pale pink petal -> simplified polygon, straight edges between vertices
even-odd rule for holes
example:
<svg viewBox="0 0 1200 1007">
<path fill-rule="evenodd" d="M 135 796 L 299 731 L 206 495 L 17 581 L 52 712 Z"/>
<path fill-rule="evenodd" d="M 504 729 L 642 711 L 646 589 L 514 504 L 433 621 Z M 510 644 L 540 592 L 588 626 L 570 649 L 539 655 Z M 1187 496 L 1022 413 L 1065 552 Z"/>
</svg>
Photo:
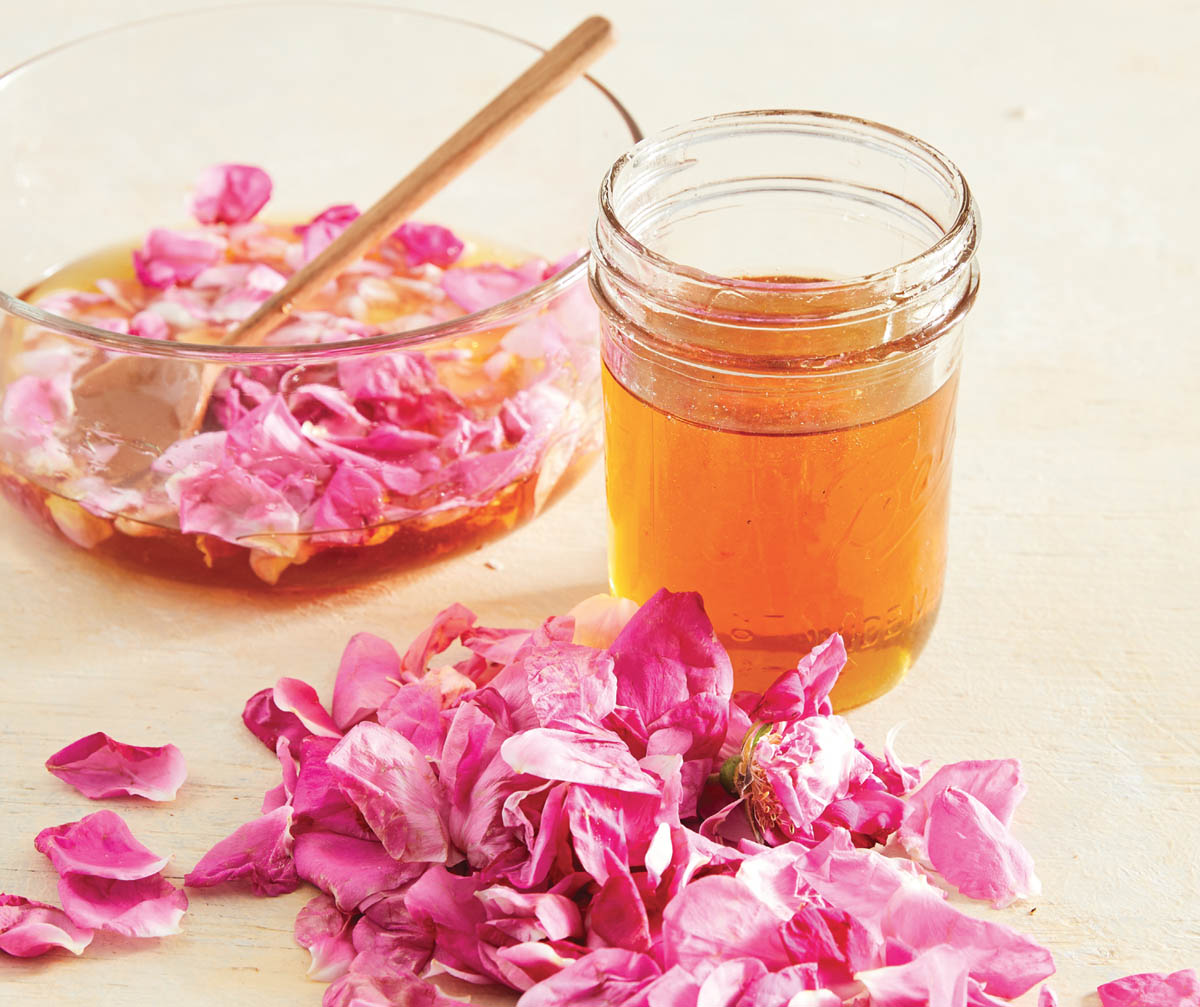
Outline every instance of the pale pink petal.
<svg viewBox="0 0 1200 1007">
<path fill-rule="evenodd" d="M 283 806 L 241 826 L 209 850 L 185 877 L 185 884 L 193 888 L 210 887 L 231 882 L 246 882 L 257 895 L 272 896 L 293 892 L 300 883 L 292 857 L 292 837 L 290 832 L 291 808 Z"/>
<path fill-rule="evenodd" d="M 542 279 L 542 264 L 539 259 L 514 269 L 494 263 L 448 269 L 441 277 L 441 286 L 448 296 L 466 312 L 476 312 L 505 301 L 537 285 Z"/>
<path fill-rule="evenodd" d="M 337 738 L 342 737 L 342 732 L 327 711 L 323 707 L 315 690 L 308 684 L 298 679 L 285 677 L 278 680 L 272 692 L 272 698 L 277 708 L 284 713 L 293 713 L 309 732 L 318 736 Z"/>
<path fill-rule="evenodd" d="M 1057 996 L 1048 985 L 1044 985 L 1039 992 L 1038 1007 L 1059 1007 Z"/>
<path fill-rule="evenodd" d="M 300 911 L 295 920 L 294 935 L 297 944 L 309 951 L 311 963 L 307 973 L 310 979 L 322 982 L 330 982 L 344 974 L 357 953 L 351 937 L 352 917 L 338 909 L 332 898 L 324 893 L 311 898 Z"/>
<path fill-rule="evenodd" d="M 272 190 L 272 181 L 265 171 L 255 166 L 235 164 L 219 164 L 206 169 L 197 180 L 192 199 L 192 213 L 201 224 L 225 223 L 230 224 L 243 223 L 252 219 L 269 200 Z"/>
<path fill-rule="evenodd" d="M 840 1007 L 843 999 L 832 992 L 819 990 L 819 982 L 816 966 L 810 963 L 792 965 L 775 972 L 770 972 L 755 981 L 736 1003 L 735 1007 L 828 1007 Z"/>
<path fill-rule="evenodd" d="M 379 707 L 396 691 L 400 677 L 400 659 L 394 647 L 385 640 L 370 633 L 358 633 L 349 641 L 343 653 L 334 685 L 332 705 L 333 719 L 339 728 L 347 730 L 360 721 L 375 714 Z"/>
<path fill-rule="evenodd" d="M 426 865 L 405 863 L 394 860 L 379 843 L 328 832 L 306 832 L 295 837 L 293 855 L 298 875 L 335 899 L 338 908 L 347 913 L 354 911 L 368 897 L 392 890 L 420 875 Z"/>
<path fill-rule="evenodd" d="M 1184 969 L 1171 974 L 1155 973 L 1135 974 L 1101 985 L 1098 990 L 1101 1007 L 1200 1007 L 1200 982 L 1194 969 Z"/>
<path fill-rule="evenodd" d="M 517 1003 L 517 1007 L 621 1007 L 661 974 L 661 969 L 649 955 L 617 948 L 603 948 L 595 950 L 567 966 L 555 975 L 525 992 Z"/>
<path fill-rule="evenodd" d="M 430 983 L 411 972 L 378 970 L 360 971 L 352 964 L 352 969 L 328 987 L 322 1001 L 323 1007 L 457 1007 L 464 1002 L 446 996 Z"/>
<path fill-rule="evenodd" d="M 394 232 L 394 236 L 406 247 L 406 263 L 411 269 L 429 262 L 444 269 L 450 266 L 460 257 L 464 247 L 464 243 L 448 229 L 439 225 L 418 223 L 413 221 L 406 221 Z"/>
<path fill-rule="evenodd" d="M 65 911 L 73 921 L 81 926 L 112 931 L 130 937 L 146 938 L 166 936 L 180 932 L 179 923 L 188 906 L 187 895 L 158 874 L 134 880 L 117 880 L 80 874 L 66 874 L 59 881 L 59 894 Z"/>
<path fill-rule="evenodd" d="M 103 810 L 91 814 L 78 821 L 42 830 L 35 839 L 35 848 L 49 859 L 60 875 L 77 874 L 116 880 L 138 880 L 154 875 L 165 867 L 170 858 L 158 857 L 134 838 L 124 821 L 112 811 Z"/>
<path fill-rule="evenodd" d="M 141 248 L 133 252 L 134 267 L 139 281 L 146 287 L 163 288 L 191 281 L 205 269 L 217 262 L 223 254 L 223 244 L 220 239 L 210 234 L 199 232 L 186 233 L 157 228 L 149 232 Z"/>
<path fill-rule="evenodd" d="M 968 964 L 963 954 L 951 947 L 943 945 L 928 949 L 906 964 L 859 972 L 855 977 L 870 993 L 871 1003 L 891 1007 L 966 1007 Z"/>
<path fill-rule="evenodd" d="M 662 954 L 665 965 L 680 965 L 689 969 L 703 967 L 706 963 L 729 958 L 756 957 L 772 972 L 793 963 L 782 938 L 782 928 L 788 918 L 760 900 L 744 882 L 734 877 L 715 875 L 701 878 L 687 885 L 664 909 L 662 923 Z"/>
<path fill-rule="evenodd" d="M 460 604 L 454 604 L 438 613 L 432 624 L 415 639 L 401 659 L 401 672 L 408 677 L 420 677 L 427 671 L 431 658 L 444 651 L 475 624 L 475 615 L 471 610 Z"/>
<path fill-rule="evenodd" d="M 0 952 L 16 957 L 26 958 L 37 957 L 55 948 L 63 948 L 78 956 L 90 943 L 94 934 L 91 929 L 78 926 L 59 908 L 40 902 L 0 893 Z"/>
<path fill-rule="evenodd" d="M 577 604 L 568 614 L 575 622 L 573 642 L 579 645 L 600 649 L 609 648 L 637 610 L 637 604 L 629 599 L 616 597 L 606 594 L 596 594 Z"/>
<path fill-rule="evenodd" d="M 525 677 L 531 703 L 541 726 L 590 730 L 611 713 L 616 705 L 617 684 L 611 656 L 589 647 L 547 640 L 543 645 L 526 653 L 515 662 Z"/>
<path fill-rule="evenodd" d="M 969 760 L 943 766 L 910 797 L 898 838 L 913 857 L 927 859 L 925 835 L 930 809 L 937 796 L 951 786 L 963 791 L 982 802 L 1005 827 L 1010 824 L 1016 807 L 1027 792 L 1027 787 L 1022 780 L 1020 761 L 1013 759 Z"/>
<path fill-rule="evenodd" d="M 410 861 L 445 862 L 450 852 L 446 820 L 447 812 L 445 792 L 426 759 L 407 738 L 376 723 L 365 721 L 355 726 L 329 755 L 327 765 L 344 792 L 358 808 L 391 856 Z"/>
<path fill-rule="evenodd" d="M 157 801 L 169 801 L 174 799 L 186 776 L 186 765 L 178 748 L 170 744 L 160 747 L 146 747 L 123 744 L 115 741 L 101 731 L 80 739 L 57 752 L 47 760 L 46 767 L 50 773 L 74 787 L 87 797 L 97 799 L 121 796 L 138 796 Z"/>
<path fill-rule="evenodd" d="M 587 784 L 635 793 L 658 793 L 655 783 L 642 771 L 624 743 L 614 733 L 597 731 L 588 734 L 555 728 L 536 728 L 515 735 L 505 741 L 500 750 L 502 757 L 514 771 L 550 780 Z"/>
<path fill-rule="evenodd" d="M 929 861 L 936 870 L 967 897 L 990 900 L 995 908 L 1003 908 L 1015 900 L 1040 894 L 1041 885 L 1035 874 L 1032 858 L 1006 827 L 979 800 L 951 786 L 936 797 L 931 807 L 926 832 Z"/>
<path fill-rule="evenodd" d="M 529 918 L 535 920 L 544 938 L 554 941 L 580 936 L 583 932 L 582 919 L 578 905 L 567 897 L 553 893 L 522 893 L 501 884 L 479 890 L 476 896 L 484 908 L 489 920 L 508 918 Z"/>
<path fill-rule="evenodd" d="M 142 338 L 164 340 L 170 337 L 170 326 L 161 314 L 154 311 L 144 310 L 134 315 L 130 321 L 130 333 Z"/>
<path fill-rule="evenodd" d="M 298 767 L 291 753 L 291 744 L 286 737 L 280 737 L 276 744 L 276 754 L 281 770 L 281 783 L 266 792 L 259 813 L 264 815 L 281 807 L 291 805 L 298 780 Z"/>
</svg>

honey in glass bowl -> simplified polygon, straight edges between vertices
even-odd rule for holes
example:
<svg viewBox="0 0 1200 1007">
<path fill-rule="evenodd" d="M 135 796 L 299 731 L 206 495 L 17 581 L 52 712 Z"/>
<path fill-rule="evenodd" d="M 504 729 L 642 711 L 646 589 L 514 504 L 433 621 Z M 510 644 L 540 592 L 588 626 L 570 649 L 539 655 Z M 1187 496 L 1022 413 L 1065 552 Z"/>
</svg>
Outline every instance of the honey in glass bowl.
<svg viewBox="0 0 1200 1007">
<path fill-rule="evenodd" d="M 698 591 L 734 663 L 737 687 L 760 690 L 833 632 L 841 633 L 850 657 L 832 697 L 839 709 L 855 706 L 885 692 L 902 678 L 930 635 L 940 602 L 946 562 L 950 474 L 963 319 L 978 288 L 976 209 L 962 176 L 943 156 L 912 137 L 876 124 L 818 113 L 766 112 L 714 117 L 649 138 L 616 163 L 604 184 L 594 246 L 591 287 L 601 309 L 610 575 L 614 592 L 642 601 L 660 587 Z"/>
</svg>

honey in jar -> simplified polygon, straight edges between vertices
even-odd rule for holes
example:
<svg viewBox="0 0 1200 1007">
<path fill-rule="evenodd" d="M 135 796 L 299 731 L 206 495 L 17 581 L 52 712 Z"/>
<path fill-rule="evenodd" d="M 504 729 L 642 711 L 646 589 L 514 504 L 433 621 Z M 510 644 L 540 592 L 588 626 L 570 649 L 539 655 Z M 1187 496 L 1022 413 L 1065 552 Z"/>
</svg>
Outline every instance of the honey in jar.
<svg viewBox="0 0 1200 1007">
<path fill-rule="evenodd" d="M 940 602 L 946 564 L 949 490 L 963 318 L 977 291 L 975 210 L 958 170 L 925 144 L 885 127 L 828 115 L 773 112 L 716 117 L 651 138 L 615 166 L 604 185 L 591 282 L 602 314 L 610 578 L 614 592 L 642 602 L 659 588 L 699 591 L 734 664 L 736 688 L 761 690 L 829 634 L 839 631 L 851 656 L 832 698 L 843 710 L 878 696 L 902 679 L 930 635 Z"/>
</svg>

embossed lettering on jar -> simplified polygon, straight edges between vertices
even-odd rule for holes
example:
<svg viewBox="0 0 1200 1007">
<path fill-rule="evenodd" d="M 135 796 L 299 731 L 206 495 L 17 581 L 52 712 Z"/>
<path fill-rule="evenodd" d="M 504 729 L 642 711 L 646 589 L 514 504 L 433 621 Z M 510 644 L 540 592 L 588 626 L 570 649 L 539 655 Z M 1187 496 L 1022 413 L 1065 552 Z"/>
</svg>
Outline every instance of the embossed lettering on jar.
<svg viewBox="0 0 1200 1007">
<path fill-rule="evenodd" d="M 739 688 L 761 688 L 832 631 L 842 632 L 852 657 L 833 698 L 842 709 L 876 697 L 900 680 L 930 635 L 940 601 L 945 568 L 951 458 L 963 319 L 978 290 L 976 209 L 964 179 L 947 159 L 919 140 L 875 123 L 817 113 L 765 112 L 717 116 L 647 139 L 614 165 L 602 189 L 591 280 L 602 314 L 610 571 L 614 592 L 642 601 L 660 587 L 698 590 L 734 660 Z"/>
</svg>

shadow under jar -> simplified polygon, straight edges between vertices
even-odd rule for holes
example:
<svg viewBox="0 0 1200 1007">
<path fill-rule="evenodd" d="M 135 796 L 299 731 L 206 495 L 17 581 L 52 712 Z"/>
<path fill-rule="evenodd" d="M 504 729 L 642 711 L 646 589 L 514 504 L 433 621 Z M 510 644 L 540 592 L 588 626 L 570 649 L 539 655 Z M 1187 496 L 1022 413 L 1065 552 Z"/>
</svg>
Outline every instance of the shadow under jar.
<svg viewBox="0 0 1200 1007">
<path fill-rule="evenodd" d="M 853 707 L 886 692 L 903 677 L 929 636 L 939 607 L 945 570 L 949 486 L 963 320 L 978 290 L 978 213 L 964 178 L 942 154 L 914 137 L 875 123 L 823 112 L 761 111 L 714 116 L 645 139 L 614 164 L 602 186 L 589 279 L 601 313 L 610 575 L 613 591 L 641 602 L 659 588 L 698 591 L 734 663 L 737 688 L 761 689 L 834 631 L 842 633 L 850 660 L 832 696 L 837 708 Z"/>
</svg>

